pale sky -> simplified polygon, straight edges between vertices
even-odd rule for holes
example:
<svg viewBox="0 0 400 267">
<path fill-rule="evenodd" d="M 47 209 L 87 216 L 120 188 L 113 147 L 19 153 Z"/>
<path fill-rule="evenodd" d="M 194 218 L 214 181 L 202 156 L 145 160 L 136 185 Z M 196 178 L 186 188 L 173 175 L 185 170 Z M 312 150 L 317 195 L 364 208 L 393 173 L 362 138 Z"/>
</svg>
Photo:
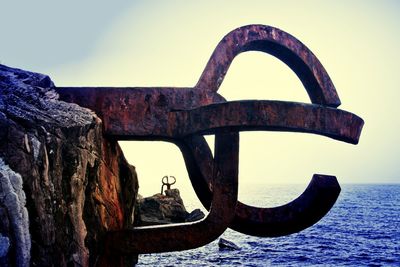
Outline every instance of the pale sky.
<svg viewBox="0 0 400 267">
<path fill-rule="evenodd" d="M 399 66 L 400 62 L 400 5 L 398 1 L 110 1 L 2 1 L 0 7 L 0 63 L 10 66 L 48 74 L 57 86 L 194 86 L 199 78 L 215 47 L 225 34 L 238 27 L 250 24 L 264 24 L 279 28 L 293 35 L 310 48 L 324 66 L 335 85 L 342 103 L 339 108 L 352 112 L 363 118 L 365 125 L 357 146 L 310 134 L 270 132 L 245 132 L 240 134 L 240 189 L 245 188 L 246 183 L 308 183 L 313 173 L 336 175 L 340 183 L 398 183 L 400 170 L 399 114 L 400 84 Z M 310 102 L 300 81 L 286 65 L 271 56 L 258 52 L 240 54 L 234 61 L 219 91 L 227 100 L 252 99 L 271 99 Z M 142 194 L 149 195 L 160 190 L 160 179 L 165 175 L 175 175 L 178 179 L 177 186 L 188 196 L 192 194 L 182 156 L 173 144 L 158 142 L 123 142 L 122 147 L 128 160 L 137 168 Z"/>
</svg>

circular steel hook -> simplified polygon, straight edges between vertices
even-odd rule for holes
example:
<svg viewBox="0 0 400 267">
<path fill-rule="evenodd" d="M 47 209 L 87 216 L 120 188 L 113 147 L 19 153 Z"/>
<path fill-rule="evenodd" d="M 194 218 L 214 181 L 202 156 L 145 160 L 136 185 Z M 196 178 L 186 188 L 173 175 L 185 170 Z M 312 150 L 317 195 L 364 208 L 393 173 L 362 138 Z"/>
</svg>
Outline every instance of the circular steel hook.
<svg viewBox="0 0 400 267">
<path fill-rule="evenodd" d="M 250 235 L 268 237 L 282 236 L 297 232 L 307 228 L 311 226 L 317 222 L 331 209 L 340 193 L 340 187 L 335 176 L 313 174 L 314 175 L 307 189 L 297 198 L 289 203 L 282 206 L 270 208 L 260 208 L 244 204 L 238 201 L 235 212 L 235 216 L 229 227 L 234 230 Z M 205 139 L 201 136 L 188 136 L 184 141 L 177 144 L 181 149 L 192 185 L 198 197 L 205 208 L 209 210 L 210 204 L 210 200 L 213 194 L 213 190 L 210 186 L 209 173 L 213 171 L 212 154 Z M 215 155 L 218 156 L 217 150 Z"/>
</svg>

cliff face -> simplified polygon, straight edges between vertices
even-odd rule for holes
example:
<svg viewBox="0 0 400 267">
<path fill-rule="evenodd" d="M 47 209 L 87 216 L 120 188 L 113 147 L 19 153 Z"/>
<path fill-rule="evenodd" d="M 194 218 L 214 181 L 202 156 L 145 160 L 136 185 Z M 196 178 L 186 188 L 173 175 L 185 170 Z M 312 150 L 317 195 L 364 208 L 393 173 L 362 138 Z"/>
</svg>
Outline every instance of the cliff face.
<svg viewBox="0 0 400 267">
<path fill-rule="evenodd" d="M 135 168 L 127 163 L 117 142 L 104 138 L 102 134 L 102 122 L 93 112 L 74 104 L 59 101 L 57 93 L 52 89 L 53 84 L 48 76 L 10 68 L 0 64 L 0 239 L 0 265 L 35 266 L 97 266 L 104 265 L 123 266 L 131 264 L 131 259 L 114 257 L 114 263 L 103 257 L 104 253 L 102 239 L 105 231 L 127 228 L 133 226 L 135 201 L 138 189 L 138 183 Z"/>
</svg>

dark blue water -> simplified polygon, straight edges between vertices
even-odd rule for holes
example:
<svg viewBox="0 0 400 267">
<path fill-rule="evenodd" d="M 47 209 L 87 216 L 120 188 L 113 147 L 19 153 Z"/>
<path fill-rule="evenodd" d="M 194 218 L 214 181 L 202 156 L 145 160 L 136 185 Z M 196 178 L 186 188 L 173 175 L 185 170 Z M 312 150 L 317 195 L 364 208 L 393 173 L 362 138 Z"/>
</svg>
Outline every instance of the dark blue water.
<svg viewBox="0 0 400 267">
<path fill-rule="evenodd" d="M 299 233 L 284 237 L 274 238 L 260 238 L 244 235 L 228 229 L 221 237 L 234 242 L 242 248 L 238 251 L 219 251 L 217 240 L 203 247 L 187 251 L 160 254 L 140 255 L 138 266 L 280 266 L 400 266 L 400 184 L 396 185 L 342 185 L 342 192 L 334 207 L 322 220 L 313 226 Z M 296 197 L 305 187 L 301 186 L 262 186 L 258 185 L 247 191 L 246 203 L 260 206 L 270 206 L 281 204 Z"/>
</svg>

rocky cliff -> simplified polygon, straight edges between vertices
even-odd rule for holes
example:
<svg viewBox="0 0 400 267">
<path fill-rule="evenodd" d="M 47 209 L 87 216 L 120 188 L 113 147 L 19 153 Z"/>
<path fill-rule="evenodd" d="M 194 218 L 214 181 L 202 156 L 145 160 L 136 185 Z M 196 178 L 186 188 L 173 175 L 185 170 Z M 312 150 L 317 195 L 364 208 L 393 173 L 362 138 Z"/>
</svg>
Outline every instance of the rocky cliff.
<svg viewBox="0 0 400 267">
<path fill-rule="evenodd" d="M 104 137 L 102 133 L 102 122 L 93 112 L 74 104 L 59 101 L 52 82 L 48 76 L 7 67 L 0 64 L 0 260 L 0 266 L 131 266 L 136 258 L 107 257 L 103 245 L 102 239 L 106 231 L 132 227 L 134 219 L 134 209 L 138 183 L 135 168 L 127 163 L 117 142 Z"/>
</svg>

